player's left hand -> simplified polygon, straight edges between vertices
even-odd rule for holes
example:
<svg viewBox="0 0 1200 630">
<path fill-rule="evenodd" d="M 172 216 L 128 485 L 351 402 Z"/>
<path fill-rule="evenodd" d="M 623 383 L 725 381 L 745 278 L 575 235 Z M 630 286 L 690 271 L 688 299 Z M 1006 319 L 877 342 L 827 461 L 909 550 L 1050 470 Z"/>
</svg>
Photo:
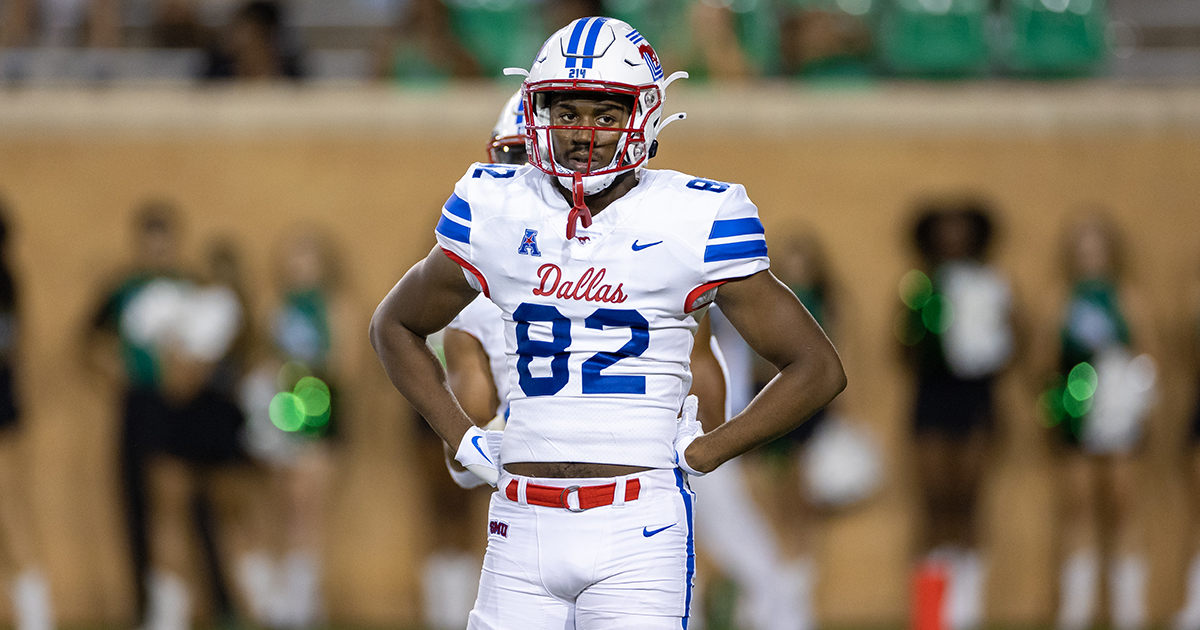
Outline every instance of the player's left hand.
<svg viewBox="0 0 1200 630">
<path fill-rule="evenodd" d="M 503 433 L 499 431 L 491 431 L 472 426 L 461 440 L 454 458 L 468 470 L 493 487 L 497 485 L 501 469 L 500 454 L 500 447 Z"/>
<path fill-rule="evenodd" d="M 685 455 L 686 450 L 696 438 L 704 435 L 704 431 L 698 419 L 698 398 L 694 395 L 688 395 L 685 400 L 680 417 L 677 420 L 677 432 L 674 443 L 677 466 L 689 475 L 699 477 L 705 474 L 696 470 L 688 464 Z"/>
</svg>

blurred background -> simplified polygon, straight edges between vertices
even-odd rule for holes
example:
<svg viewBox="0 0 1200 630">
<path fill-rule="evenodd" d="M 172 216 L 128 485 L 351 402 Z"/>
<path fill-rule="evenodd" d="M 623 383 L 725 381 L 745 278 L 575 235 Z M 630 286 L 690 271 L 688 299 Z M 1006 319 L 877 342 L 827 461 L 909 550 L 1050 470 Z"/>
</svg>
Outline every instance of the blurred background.
<svg viewBox="0 0 1200 630">
<path fill-rule="evenodd" d="M 628 21 L 654 45 L 667 71 L 687 70 L 693 78 L 672 85 L 665 107 L 689 116 L 663 134 L 654 166 L 745 185 L 765 224 L 774 270 L 823 322 L 842 354 L 851 385 L 828 413 L 851 431 L 850 447 L 818 431 L 750 454 L 720 492 L 748 498 L 770 556 L 795 570 L 791 601 L 809 604 L 766 627 L 753 612 L 758 586 L 702 531 L 697 627 L 1036 628 L 1200 628 L 1198 378 L 1200 326 L 1200 3 L 1193 0 L 198 0 L 0 0 L 0 256 L 0 581 L 0 622 L 25 630 L 132 627 L 457 628 L 473 597 L 486 531 L 480 495 L 450 483 L 437 439 L 391 387 L 370 350 L 365 329 L 375 306 L 406 269 L 429 252 L 441 205 L 471 162 L 482 161 L 499 110 L 520 83 L 502 68 L 528 65 L 542 40 L 574 18 L 602 13 Z M 772 374 L 719 329 L 732 360 L 734 411 Z"/>
</svg>

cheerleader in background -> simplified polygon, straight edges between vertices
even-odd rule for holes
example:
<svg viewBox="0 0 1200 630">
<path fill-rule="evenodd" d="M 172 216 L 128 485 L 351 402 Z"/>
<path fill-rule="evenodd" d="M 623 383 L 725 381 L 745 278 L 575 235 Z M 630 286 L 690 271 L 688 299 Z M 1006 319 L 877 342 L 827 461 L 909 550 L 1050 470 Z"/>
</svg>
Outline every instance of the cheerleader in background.
<svg viewBox="0 0 1200 630">
<path fill-rule="evenodd" d="M 1145 625 L 1145 597 L 1146 567 L 1134 516 L 1137 490 L 1134 452 L 1142 440 L 1155 377 L 1153 359 L 1156 348 L 1153 326 L 1145 301 L 1128 277 L 1117 228 L 1104 214 L 1094 213 L 1082 217 L 1065 232 L 1063 265 L 1067 282 L 1055 324 L 1045 329 L 1046 341 L 1038 346 L 1050 352 L 1041 362 L 1053 380 L 1040 402 L 1044 415 L 1061 439 L 1058 477 L 1061 481 L 1062 537 L 1064 560 L 1061 568 L 1060 603 L 1057 624 L 1060 630 L 1083 630 L 1093 625 L 1100 564 L 1100 547 L 1110 550 L 1108 581 L 1111 624 L 1118 630 L 1138 630 Z M 1109 544 L 1100 543 L 1100 521 L 1111 522 Z M 1100 506 L 1110 506 L 1109 519 L 1101 519 Z"/>
<path fill-rule="evenodd" d="M 252 453 L 269 468 L 271 499 L 282 527 L 280 555 L 262 553 L 246 559 L 240 567 L 242 583 L 249 586 L 254 616 L 267 627 L 290 629 L 311 628 L 319 622 L 323 613 L 320 584 L 321 560 L 334 464 L 334 447 L 346 409 L 339 395 L 343 385 L 354 381 L 356 338 L 362 334 L 349 301 L 343 291 L 334 249 L 328 235 L 312 229 L 295 232 L 285 239 L 278 255 L 279 296 L 268 317 L 272 358 L 258 366 L 242 386 L 243 405 L 248 415 L 246 442 Z"/>
<path fill-rule="evenodd" d="M 244 521 L 249 497 L 239 482 L 241 468 L 248 462 L 239 440 L 244 417 L 235 402 L 234 389 L 240 373 L 248 337 L 236 253 L 231 242 L 218 240 L 208 249 L 206 274 L 199 278 L 161 278 L 150 281 L 130 299 L 121 320 L 123 334 L 154 351 L 160 362 L 164 417 L 154 428 L 154 450 L 147 459 L 147 481 L 151 524 L 147 611 L 143 627 L 147 630 L 184 630 L 192 626 L 192 596 L 185 579 L 190 573 L 193 532 L 201 535 L 209 571 L 220 572 L 218 558 L 226 540 L 210 531 L 196 531 L 195 508 L 218 504 L 222 534 L 240 529 Z M 232 621 L 232 607 L 221 575 L 214 575 L 217 609 L 224 621 Z M 211 517 L 206 516 L 199 525 L 213 525 Z"/>
<path fill-rule="evenodd" d="M 37 546 L 28 496 L 24 443 L 20 423 L 16 377 L 20 335 L 16 285 L 9 265 L 8 210 L 0 200 L 0 545 L 15 572 L 10 587 L 16 630 L 53 630 L 54 623 L 47 579 L 39 567 Z"/>
<path fill-rule="evenodd" d="M 948 629 L 957 630 L 979 628 L 983 621 L 986 568 L 980 545 L 978 508 L 981 483 L 989 457 L 996 415 L 995 386 L 998 376 L 1010 363 L 1017 344 L 1013 293 L 1008 279 L 987 260 L 993 233 L 992 212 L 983 202 L 951 199 L 923 205 L 912 236 L 921 265 L 904 276 L 901 285 L 902 310 L 897 328 L 907 364 L 916 378 L 913 423 L 916 470 L 925 535 L 919 545 L 924 558 L 917 575 L 943 574 L 948 585 L 938 613 Z"/>
</svg>

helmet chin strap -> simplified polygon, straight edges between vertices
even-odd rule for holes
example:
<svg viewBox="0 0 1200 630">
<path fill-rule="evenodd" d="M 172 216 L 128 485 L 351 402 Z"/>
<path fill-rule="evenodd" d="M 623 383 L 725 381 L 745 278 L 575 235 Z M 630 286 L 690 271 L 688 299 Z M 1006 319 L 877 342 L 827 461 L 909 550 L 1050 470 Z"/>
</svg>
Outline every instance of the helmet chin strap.
<svg viewBox="0 0 1200 630">
<path fill-rule="evenodd" d="M 590 211 L 586 205 L 585 200 L 583 177 L 581 173 L 575 172 L 573 175 L 573 207 L 568 216 L 568 223 L 566 231 L 566 238 L 570 240 L 575 238 L 577 220 L 582 223 L 582 227 L 587 228 L 591 226 L 593 221 Z"/>
</svg>

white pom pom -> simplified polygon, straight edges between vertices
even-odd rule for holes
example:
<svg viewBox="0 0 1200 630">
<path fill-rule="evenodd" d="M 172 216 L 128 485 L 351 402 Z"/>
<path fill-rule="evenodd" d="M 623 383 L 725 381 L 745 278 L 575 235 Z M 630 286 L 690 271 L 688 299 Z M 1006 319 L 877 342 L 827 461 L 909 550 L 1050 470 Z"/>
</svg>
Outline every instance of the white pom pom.
<svg viewBox="0 0 1200 630">
<path fill-rule="evenodd" d="M 873 436 L 857 424 L 834 417 L 828 417 L 815 433 L 806 452 L 801 473 L 814 503 L 831 507 L 844 507 L 868 498 L 879 488 L 882 478 L 882 460 L 880 449 Z"/>
</svg>

